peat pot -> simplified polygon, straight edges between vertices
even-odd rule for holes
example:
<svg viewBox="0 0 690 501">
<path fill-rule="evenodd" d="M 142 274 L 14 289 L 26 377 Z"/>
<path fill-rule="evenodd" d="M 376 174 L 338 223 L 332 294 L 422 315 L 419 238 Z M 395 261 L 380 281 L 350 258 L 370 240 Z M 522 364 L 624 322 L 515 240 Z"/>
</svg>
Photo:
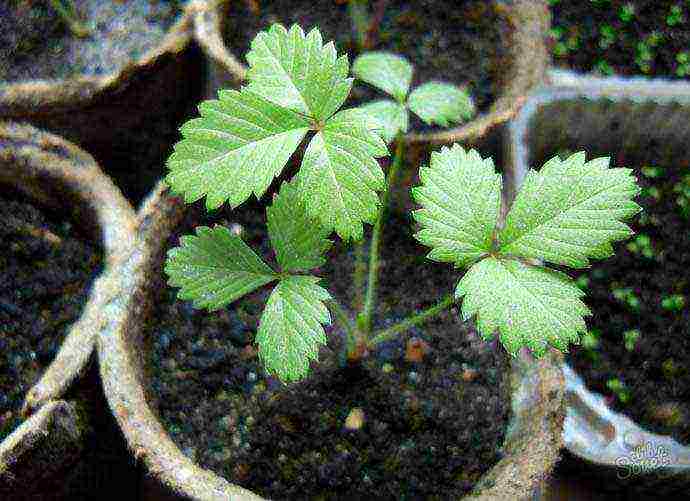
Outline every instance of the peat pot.
<svg viewBox="0 0 690 501">
<path fill-rule="evenodd" d="M 92 421 L 83 402 L 65 394 L 86 371 L 94 349 L 97 332 L 105 322 L 116 320 L 103 316 L 103 305 L 112 293 L 118 267 L 134 243 L 135 215 L 130 205 L 108 177 L 104 175 L 92 157 L 68 141 L 24 124 L 0 121 L 0 171 L 3 251 L 1 264 L 2 278 L 0 317 L 0 341 L 2 345 L 1 392 L 0 492 L 3 498 L 17 499 L 35 492 L 57 491 L 80 460 L 85 447 L 84 440 L 91 435 Z"/>
<path fill-rule="evenodd" d="M 253 300 L 237 303 L 214 315 L 193 312 L 187 305 L 175 302 L 175 292 L 166 285 L 162 265 L 166 249 L 187 224 L 213 218 L 243 233 L 243 238 L 255 248 L 264 248 L 265 233 L 250 221 L 263 217 L 257 201 L 247 209 L 208 216 L 198 205 L 186 206 L 161 183 L 139 212 L 140 230 L 137 246 L 122 269 L 119 296 L 107 307 L 118 320 L 102 331 L 98 343 L 101 374 L 109 404 L 134 456 L 146 466 L 148 493 L 191 499 L 263 499 L 256 493 L 229 480 L 267 471 L 288 475 L 266 479 L 270 489 L 292 475 L 282 465 L 289 457 L 276 451 L 293 445 L 303 435 L 355 442 L 364 451 L 369 444 L 358 442 L 359 429 L 376 429 L 387 438 L 392 431 L 387 421 L 405 420 L 410 412 L 424 424 L 424 408 L 443 422 L 457 424 L 459 450 L 465 442 L 482 449 L 481 434 L 492 428 L 502 440 L 493 451 L 484 452 L 493 460 L 481 473 L 464 479 L 462 470 L 451 480 L 458 491 L 438 493 L 443 497 L 461 497 L 470 491 L 481 499 L 527 499 L 539 488 L 557 461 L 562 429 L 562 375 L 550 356 L 536 363 L 517 358 L 512 360 L 494 344 L 480 342 L 472 325 L 458 321 L 457 310 L 412 333 L 416 338 L 397 340 L 379 349 L 362 367 L 344 371 L 343 360 L 333 354 L 342 337 L 337 328 L 329 331 L 329 344 L 312 370 L 318 374 L 288 389 L 263 373 L 250 340 L 256 314 Z M 397 490 L 407 479 L 386 481 L 357 470 L 358 453 L 345 451 L 334 459 L 312 454 L 302 454 L 309 467 L 295 482 L 318 480 L 325 496 L 337 489 L 333 475 L 350 479 L 372 497 L 401 495 Z M 221 419 L 213 418 L 229 448 L 212 445 L 206 451 L 179 442 L 201 440 L 203 432 L 180 438 L 180 429 L 210 422 L 201 412 L 228 412 Z M 266 454 L 277 454 L 277 458 L 259 458 L 255 470 L 237 458 L 247 448 L 247 425 L 269 421 L 276 424 L 267 431 L 256 429 L 252 434 L 264 442 Z M 454 423 L 456 408 L 442 399 L 483 390 L 480 381 L 490 389 L 471 401 L 483 402 L 473 424 Z M 487 369 L 449 359 L 447 364 L 426 364 L 409 353 L 431 346 L 430 361 L 468 349 L 487 364 Z M 339 398 L 348 398 L 352 387 L 360 386 L 364 400 L 387 401 L 382 406 L 398 412 L 390 419 L 362 403 L 363 410 L 340 405 Z M 288 408 L 273 409 L 273 401 L 289 401 L 296 407 L 324 409 L 316 421 L 306 424 Z M 401 453 L 423 454 L 423 432 L 402 444 L 394 444 Z M 420 399 L 415 389 L 425 384 L 426 377 L 441 401 Z M 453 328 L 457 337 L 442 336 L 440 341 L 430 338 L 430 331 L 441 328 Z M 224 476 L 201 465 L 197 457 L 222 463 Z M 404 298 L 382 305 L 381 316 L 392 316 L 397 303 L 411 302 Z M 382 468 L 393 468 L 395 478 L 396 453 L 381 459 Z M 175 416 L 182 416 L 179 423 L 170 424 L 170 406 L 179 401 Z M 337 411 L 318 401 L 327 393 L 333 397 Z M 485 415 L 503 408 L 505 419 L 493 421 Z M 182 384 L 178 393 L 166 393 L 171 381 Z M 168 327 L 172 318 L 181 319 L 179 333 Z M 237 416 L 256 404 L 257 416 Z M 191 349 L 162 361 L 159 354 Z M 323 272 L 332 278 L 338 269 L 325 267 Z M 416 470 L 414 482 L 422 484 L 426 481 Z M 452 343 L 461 338 L 459 345 L 452 349 L 439 343 Z M 174 306 L 162 314 L 160 308 L 166 302 Z M 382 291 L 394 288 L 383 279 Z M 462 460 L 462 451 L 458 451 L 452 462 Z M 187 341 L 188 336 L 201 336 L 193 343 Z M 435 470 L 453 469 L 449 464 Z M 276 398 L 262 398 L 268 393 Z"/>
<path fill-rule="evenodd" d="M 161 173 L 156 171 L 177 136 L 177 127 L 182 119 L 193 111 L 203 86 L 205 65 L 193 42 L 194 19 L 199 11 L 216 8 L 216 0 L 193 0 L 188 2 L 147 0 L 69 0 L 75 7 L 77 15 L 91 31 L 84 36 L 75 35 L 49 2 L 10 2 L 11 6 L 0 7 L 0 15 L 5 23 L 0 38 L 0 118 L 29 122 L 74 142 L 92 154 L 129 197 L 138 201 L 152 188 Z"/>
</svg>

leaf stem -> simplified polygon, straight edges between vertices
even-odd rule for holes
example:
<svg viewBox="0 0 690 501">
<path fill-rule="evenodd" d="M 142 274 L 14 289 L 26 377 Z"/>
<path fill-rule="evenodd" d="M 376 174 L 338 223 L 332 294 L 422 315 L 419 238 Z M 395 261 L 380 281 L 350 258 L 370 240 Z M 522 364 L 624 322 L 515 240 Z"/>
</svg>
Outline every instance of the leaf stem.
<svg viewBox="0 0 690 501">
<path fill-rule="evenodd" d="M 389 340 L 415 326 L 420 324 L 437 315 L 455 303 L 455 296 L 451 293 L 443 298 L 435 305 L 430 307 L 415 315 L 413 315 L 390 327 L 381 331 L 375 335 L 369 340 L 368 344 L 370 348 L 375 346 L 380 343 Z"/>
<path fill-rule="evenodd" d="M 371 333 L 372 317 L 377 290 L 379 259 L 379 250 L 383 228 L 389 205 L 391 188 L 395 183 L 403 160 L 404 152 L 404 138 L 402 133 L 398 133 L 396 140 L 396 149 L 392 164 L 388 172 L 386 183 L 386 188 L 383 194 L 383 198 L 374 227 L 369 252 L 368 280 L 365 298 L 364 311 L 362 317 L 362 328 L 367 335 Z"/>
</svg>

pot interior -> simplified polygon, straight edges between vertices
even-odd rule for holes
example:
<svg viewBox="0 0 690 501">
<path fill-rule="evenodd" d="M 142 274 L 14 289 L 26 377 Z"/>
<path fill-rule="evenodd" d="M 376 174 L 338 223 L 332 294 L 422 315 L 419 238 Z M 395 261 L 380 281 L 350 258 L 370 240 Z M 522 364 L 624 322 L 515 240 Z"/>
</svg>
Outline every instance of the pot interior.
<svg viewBox="0 0 690 501">
<path fill-rule="evenodd" d="M 460 321 L 458 309 L 449 310 L 434 320 L 381 345 L 356 367 L 345 364 L 343 331 L 335 325 L 327 330 L 328 341 L 306 381 L 285 386 L 265 373 L 252 342 L 270 286 L 217 312 L 195 311 L 189 303 L 176 300 L 176 291 L 161 282 L 144 338 L 149 399 L 176 445 L 192 460 L 235 483 L 266 497 L 309 496 L 344 490 L 356 497 L 384 485 L 393 492 L 408 492 L 419 495 L 442 492 L 468 493 L 483 475 L 504 456 L 502 449 L 512 412 L 509 358 L 498 345 L 480 340 L 472 324 Z M 386 229 L 376 327 L 382 329 L 402 319 L 404 314 L 430 306 L 452 289 L 460 274 L 424 259 L 425 251 L 412 237 L 413 227 L 407 215 L 395 210 Z M 166 249 L 177 245 L 180 237 L 199 224 L 221 224 L 238 233 L 260 255 L 271 262 L 270 243 L 266 234 L 263 204 L 251 203 L 234 211 L 222 209 L 209 216 L 199 203 L 191 207 L 164 246 L 154 272 L 164 278 L 162 258 Z M 329 253 L 329 262 L 316 271 L 334 296 L 349 308 L 355 298 L 350 275 L 354 261 L 354 252 L 337 243 Z"/>
</svg>

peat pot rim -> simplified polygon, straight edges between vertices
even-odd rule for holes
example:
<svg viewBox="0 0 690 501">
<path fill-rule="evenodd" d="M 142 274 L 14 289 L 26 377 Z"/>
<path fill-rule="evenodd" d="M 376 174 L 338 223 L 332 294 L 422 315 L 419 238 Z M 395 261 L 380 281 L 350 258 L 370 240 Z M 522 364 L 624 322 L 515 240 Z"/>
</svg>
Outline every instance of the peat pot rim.
<svg viewBox="0 0 690 501">
<path fill-rule="evenodd" d="M 550 61 L 546 44 L 550 23 L 550 13 L 546 0 L 515 0 L 511 5 L 501 3 L 497 12 L 506 19 L 510 29 L 505 41 L 510 53 L 510 64 L 502 78 L 504 84 L 501 91 L 488 111 L 477 116 L 465 124 L 447 130 L 425 133 L 408 132 L 405 137 L 407 143 L 447 144 L 478 139 L 495 127 L 508 121 L 518 112 L 526 97 L 533 88 L 543 82 L 548 65 Z M 214 62 L 228 74 L 234 84 L 242 84 L 246 81 L 247 68 L 235 54 L 224 44 L 222 33 L 224 18 L 221 10 L 214 8 L 197 9 L 195 24 L 195 38 L 209 59 Z M 220 0 L 225 5 L 228 0 Z"/>
<path fill-rule="evenodd" d="M 151 301 L 151 289 L 165 286 L 161 276 L 156 277 L 153 272 L 162 257 L 168 236 L 181 220 L 186 207 L 181 200 L 170 195 L 162 181 L 139 211 L 140 231 L 138 243 L 123 268 L 119 293 L 110 306 L 119 322 L 111 322 L 100 334 L 97 342 L 101 374 L 106 397 L 131 450 L 137 459 L 143 459 L 150 475 L 167 488 L 187 498 L 205 500 L 237 499 L 258 500 L 262 498 L 197 465 L 183 454 L 168 435 L 146 398 L 142 349 L 143 327 Z M 539 362 L 527 364 L 520 358 L 513 359 L 511 377 L 513 418 L 508 427 L 504 449 L 505 455 L 477 484 L 475 494 L 481 499 L 521 499 L 529 497 L 547 477 L 557 460 L 562 438 L 564 381 L 556 360 L 546 357 Z"/>
<path fill-rule="evenodd" d="M 138 58 L 131 60 L 113 72 L 99 76 L 89 75 L 75 76 L 65 79 L 41 79 L 12 82 L 0 82 L 0 117 L 7 119 L 46 115 L 83 107 L 97 101 L 100 96 L 113 93 L 128 85 L 140 71 L 146 68 L 152 67 L 167 54 L 175 54 L 181 52 L 193 38 L 193 24 L 197 12 L 206 10 L 223 0 L 191 0 L 184 7 L 178 19 L 171 27 L 158 45 L 147 51 Z"/>
<path fill-rule="evenodd" d="M 32 437 L 55 419 L 55 412 L 65 413 L 65 402 L 45 408 L 65 393 L 72 383 L 84 370 L 94 349 L 97 331 L 104 320 L 101 315 L 102 304 L 111 292 L 118 265 L 129 252 L 134 242 L 136 221 L 133 209 L 110 179 L 101 170 L 92 157 L 73 144 L 59 137 L 25 124 L 0 121 L 0 184 L 12 186 L 26 196 L 48 206 L 67 207 L 73 218 L 90 231 L 93 238 L 99 240 L 103 253 L 103 270 L 94 282 L 80 318 L 71 327 L 57 354 L 40 379 L 27 393 L 22 411 L 25 417 L 40 409 L 38 413 L 24 423 L 0 444 L 0 475 L 12 470 L 7 461 L 16 462 L 19 455 L 29 451 L 27 444 L 36 442 Z"/>
<path fill-rule="evenodd" d="M 565 361 L 561 367 L 565 377 L 566 389 L 565 397 L 566 413 L 563 436 L 565 448 L 574 456 L 591 464 L 621 481 L 628 481 L 626 474 L 632 468 L 637 448 L 642 447 L 655 451 L 664 450 L 670 459 L 636 475 L 641 484 L 667 479 L 680 486 L 690 484 L 690 446 L 684 446 L 668 436 L 650 432 L 623 414 L 612 410 L 606 404 L 603 396 L 588 389 L 582 379 Z M 548 76 L 549 83 L 530 96 L 521 111 L 509 125 L 506 140 L 507 162 L 509 169 L 508 190 L 514 197 L 529 168 L 530 152 L 529 134 L 532 120 L 542 108 L 563 101 L 580 101 L 592 104 L 601 103 L 626 105 L 666 105 L 675 104 L 690 108 L 690 83 L 662 79 L 611 77 L 596 77 L 563 70 L 549 70 Z"/>
</svg>

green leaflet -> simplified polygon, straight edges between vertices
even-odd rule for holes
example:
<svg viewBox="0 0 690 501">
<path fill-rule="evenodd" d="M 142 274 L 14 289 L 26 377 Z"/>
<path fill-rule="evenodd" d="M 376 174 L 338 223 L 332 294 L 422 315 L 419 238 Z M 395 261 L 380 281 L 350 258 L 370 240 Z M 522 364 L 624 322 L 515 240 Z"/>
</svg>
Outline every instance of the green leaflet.
<svg viewBox="0 0 690 501">
<path fill-rule="evenodd" d="M 196 229 L 197 234 L 182 237 L 180 246 L 169 251 L 165 269 L 169 277 L 169 285 L 180 288 L 178 298 L 192 300 L 195 307 L 216 310 L 273 281 L 279 280 L 269 297 L 262 316 L 256 338 L 260 356 L 269 372 L 275 374 L 283 381 L 297 380 L 307 375 L 310 360 L 317 359 L 319 344 L 325 344 L 326 339 L 322 324 L 331 324 L 330 315 L 324 303 L 331 297 L 326 290 L 318 286 L 319 278 L 305 275 L 278 276 L 238 237 L 222 226 L 211 228 L 201 226 Z M 329 241 L 318 241 L 315 249 L 294 240 L 300 232 L 292 233 L 295 228 L 286 222 L 283 211 L 292 200 L 294 188 L 287 183 L 271 213 L 272 227 L 280 246 L 279 259 L 288 265 L 307 266 L 322 258 L 316 254 L 316 248 L 322 251 Z"/>
<path fill-rule="evenodd" d="M 168 253 L 165 269 L 170 286 L 182 288 L 178 294 L 179 299 L 193 300 L 194 307 L 207 309 L 211 311 L 219 309 L 266 284 L 277 279 L 277 275 L 237 236 L 224 227 L 218 226 L 211 228 L 201 226 L 196 228 L 196 235 L 183 236 L 179 247 L 171 249 Z"/>
<path fill-rule="evenodd" d="M 629 169 L 609 168 L 609 158 L 598 158 L 585 163 L 585 155 L 582 151 L 562 161 L 557 156 L 547 162 L 539 172 L 529 171 L 507 217 L 505 228 L 500 233 L 501 252 L 580 268 L 588 266 L 588 257 L 603 258 L 612 254 L 611 242 L 624 239 L 632 235 L 632 230 L 621 221 L 639 212 L 641 208 L 631 200 L 640 191 Z"/>
<path fill-rule="evenodd" d="M 384 99 L 365 104 L 359 108 L 375 119 L 378 123 L 376 130 L 383 139 L 388 143 L 392 142 L 395 138 L 398 132 L 406 133 L 409 126 L 409 115 L 405 106 L 388 99 Z"/>
<path fill-rule="evenodd" d="M 292 272 L 309 270 L 323 265 L 325 261 L 325 254 L 332 244 L 327 238 L 329 231 L 322 228 L 317 221 L 307 215 L 305 205 L 297 187 L 294 183 L 283 183 L 279 194 L 275 196 L 273 203 L 267 210 L 267 218 L 268 230 L 272 246 L 276 253 L 276 258 L 283 271 L 288 271 Z"/>
<path fill-rule="evenodd" d="M 487 340 L 493 337 L 494 332 L 498 331 L 500 340 L 508 352 L 515 355 L 520 348 L 527 345 L 538 358 L 546 352 L 549 344 L 565 352 L 569 342 L 578 343 L 579 335 L 586 333 L 586 326 L 582 316 L 591 314 L 581 298 L 584 294 L 567 275 L 541 267 L 524 264 L 517 260 L 487 257 L 470 268 L 456 288 L 456 298 L 463 297 L 462 314 L 465 321 L 475 315 L 481 336 Z"/>
<path fill-rule="evenodd" d="M 360 79 L 382 90 L 392 96 L 400 103 L 404 103 L 406 97 L 411 83 L 413 70 L 412 65 L 404 58 L 394 54 L 386 52 L 369 52 L 361 55 L 353 62 L 353 73 Z"/>
<path fill-rule="evenodd" d="M 219 100 L 204 101 L 199 107 L 200 117 L 188 121 L 181 128 L 183 139 L 176 144 L 167 164 L 169 171 L 166 181 L 175 193 L 183 194 L 186 202 L 191 203 L 205 196 L 207 209 L 215 209 L 227 200 L 232 207 L 240 206 L 253 192 L 258 198 L 264 193 L 276 175 L 278 175 L 309 130 L 308 121 L 293 112 L 279 107 L 257 95 L 244 89 L 240 92 L 233 90 L 219 92 Z"/>
<path fill-rule="evenodd" d="M 300 192 L 304 198 L 308 215 L 319 221 L 325 229 L 334 229 L 343 240 L 353 239 L 358 240 L 362 238 L 363 232 L 362 221 L 371 223 L 375 222 L 379 200 L 377 192 L 384 189 L 385 179 L 382 169 L 375 158 L 387 155 L 387 149 L 382 139 L 368 127 L 366 114 L 359 109 L 348 109 L 340 112 L 326 122 L 325 128 L 316 134 L 306 149 L 301 167 L 297 176 Z"/>
<path fill-rule="evenodd" d="M 461 122 L 472 117 L 476 112 L 474 104 L 468 93 L 454 85 L 446 83 L 432 81 L 415 88 L 411 93 L 408 99 L 408 108 L 428 124 L 435 124 L 446 128 L 452 123 Z"/>
<path fill-rule="evenodd" d="M 456 297 L 463 298 L 462 313 L 465 320 L 475 315 L 481 335 L 487 340 L 498 330 L 502 344 L 513 354 L 526 345 L 539 357 L 550 345 L 566 352 L 569 342 L 577 343 L 580 334 L 585 332 L 584 316 L 591 313 L 580 299 L 584 294 L 566 274 L 520 261 L 525 258 L 538 259 L 573 266 L 587 266 L 587 257 L 606 257 L 612 253 L 611 242 L 628 236 L 631 230 L 620 221 L 641 210 L 632 200 L 639 190 L 628 169 L 608 169 L 608 159 L 597 159 L 585 163 L 583 154 L 576 154 L 564 161 L 556 158 L 546 163 L 539 173 L 530 171 L 507 218 L 505 228 L 499 232 L 499 245 L 493 242 L 500 206 L 501 177 L 494 173 L 493 164 L 472 151 L 467 153 L 457 145 L 432 155 L 431 166 L 420 170 L 421 186 L 413 189 L 413 197 L 423 207 L 413 214 L 422 227 L 416 238 L 433 249 L 428 256 L 431 260 L 453 262 L 458 266 L 470 266 L 457 286 Z"/>
<path fill-rule="evenodd" d="M 349 94 L 352 82 L 347 76 L 349 66 L 346 57 L 338 57 L 332 43 L 323 44 L 319 30 L 313 30 L 307 35 L 296 25 L 287 30 L 278 24 L 258 34 L 247 57 L 250 65 L 248 86 L 238 91 L 220 91 L 218 100 L 204 102 L 199 106 L 200 117 L 187 122 L 181 129 L 183 137 L 168 160 L 169 171 L 166 180 L 175 194 L 182 194 L 189 204 L 205 196 L 208 210 L 215 209 L 227 201 L 235 208 L 253 193 L 259 198 L 263 195 L 310 130 L 317 132 L 307 148 L 298 177 L 302 181 L 298 191 L 311 218 L 318 220 L 325 230 L 334 230 L 345 239 L 362 236 L 362 222 L 373 222 L 384 177 L 376 158 L 388 155 L 385 145 L 377 134 L 382 133 L 381 124 L 370 115 L 359 110 L 348 110 L 334 114 Z"/>
<path fill-rule="evenodd" d="M 476 111 L 473 101 L 466 91 L 452 84 L 432 81 L 417 87 L 408 95 L 413 69 L 407 60 L 399 56 L 385 52 L 371 52 L 358 56 L 353 65 L 353 72 L 360 79 L 384 91 L 396 99 L 398 107 L 388 100 L 368 104 L 363 107 L 385 125 L 383 137 L 388 143 L 393 140 L 398 131 L 407 132 L 409 119 L 408 108 L 427 124 L 447 127 L 452 123 L 461 122 L 472 117 Z"/>
<path fill-rule="evenodd" d="M 283 381 L 295 381 L 307 376 L 310 360 L 317 360 L 319 346 L 326 343 L 326 336 L 322 324 L 330 324 L 331 318 L 324 302 L 331 298 L 329 293 L 318 285 L 319 278 L 311 276 L 291 276 L 280 281 L 271 294 L 262 316 L 256 338 L 256 342 L 259 346 L 259 356 L 268 372 L 274 374 Z"/>
<path fill-rule="evenodd" d="M 492 251 L 492 239 L 500 208 L 501 186 L 501 176 L 495 172 L 492 159 L 484 159 L 474 150 L 466 151 L 456 143 L 452 148 L 445 147 L 439 152 L 432 152 L 430 167 L 420 169 L 420 178 L 422 185 L 411 190 L 415 201 L 421 205 L 422 209 L 414 211 L 412 216 L 423 227 L 415 236 L 421 243 L 432 248 L 427 257 L 432 260 L 443 262 L 454 262 L 457 267 L 467 266 Z"/>
<path fill-rule="evenodd" d="M 281 106 L 303 114 L 316 120 L 323 120 L 334 114 L 345 101 L 350 91 L 353 79 L 348 78 L 349 65 L 347 56 L 338 57 L 333 42 L 323 44 L 322 37 L 318 29 L 314 29 L 306 35 L 298 25 L 293 25 L 288 32 L 282 25 L 274 24 L 266 32 L 260 32 L 252 42 L 251 48 L 246 57 L 249 64 L 248 79 L 248 89 Z"/>
</svg>

